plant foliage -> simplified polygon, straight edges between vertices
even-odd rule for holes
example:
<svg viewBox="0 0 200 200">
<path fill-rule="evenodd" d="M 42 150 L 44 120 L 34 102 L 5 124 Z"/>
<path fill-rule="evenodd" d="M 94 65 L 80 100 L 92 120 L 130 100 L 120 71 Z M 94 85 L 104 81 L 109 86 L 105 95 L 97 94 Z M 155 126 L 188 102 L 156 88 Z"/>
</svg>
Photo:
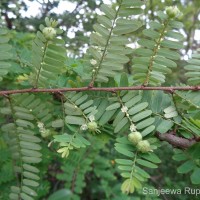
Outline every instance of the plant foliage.
<svg viewBox="0 0 200 200">
<path fill-rule="evenodd" d="M 174 71 L 180 63 L 184 37 L 180 32 L 184 25 L 178 20 L 181 15 L 177 7 L 168 7 L 163 11 L 158 11 L 155 18 L 145 24 L 143 20 L 143 9 L 146 3 L 141 0 L 119 0 L 111 5 L 102 4 L 100 8 L 101 13 L 93 27 L 94 31 L 90 36 L 90 45 L 82 60 L 74 61 L 66 56 L 67 51 L 62 29 L 57 28 L 58 22 L 52 19 L 45 18 L 46 25 L 40 25 L 32 44 L 31 49 L 27 44 L 25 50 L 21 50 L 21 44 L 9 41 L 13 33 L 2 26 L 0 32 L 0 73 L 1 89 L 19 89 L 10 94 L 2 92 L 0 111 L 0 189 L 5 194 L 0 194 L 0 198 L 7 200 L 60 199 L 133 199 L 147 199 L 141 190 L 145 187 L 158 187 L 149 181 L 154 179 L 153 175 L 159 173 L 157 169 L 161 162 L 160 150 L 162 146 L 159 135 L 175 147 L 173 159 L 182 164 L 176 169 L 179 174 L 189 174 L 191 183 L 198 186 L 200 173 L 199 150 L 200 122 L 200 91 L 144 91 L 145 86 L 162 86 L 167 83 Z M 199 51 L 197 50 L 185 67 L 185 75 L 188 79 L 188 85 L 179 84 L 183 87 L 190 85 L 198 86 L 200 82 L 199 75 L 200 70 Z M 142 86 L 141 90 L 131 90 L 129 86 Z M 68 87 L 69 91 L 65 93 L 57 88 Z M 30 93 L 21 92 L 21 89 L 32 88 Z M 108 91 L 101 91 L 99 87 L 107 87 Z M 21 70 L 15 72 L 13 66 Z M 12 58 L 12 49 L 16 55 Z M 138 37 L 137 44 L 133 41 Z M 42 89 L 39 94 L 38 88 Z M 134 49 L 132 43 L 136 44 Z M 5 187 L 10 188 L 9 192 Z M 48 90 L 53 88 L 58 90 Z"/>
</svg>

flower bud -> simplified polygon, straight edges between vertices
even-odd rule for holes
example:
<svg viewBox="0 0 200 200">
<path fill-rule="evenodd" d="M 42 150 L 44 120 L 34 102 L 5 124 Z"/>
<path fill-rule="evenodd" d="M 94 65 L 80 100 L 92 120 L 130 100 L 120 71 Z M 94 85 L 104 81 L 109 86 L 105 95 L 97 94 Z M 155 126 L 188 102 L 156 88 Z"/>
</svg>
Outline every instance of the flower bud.
<svg viewBox="0 0 200 200">
<path fill-rule="evenodd" d="M 142 136 L 140 132 L 131 132 L 128 136 L 128 140 L 134 144 L 136 144 L 134 145 L 138 144 L 138 141 L 139 143 L 142 139 Z"/>
<path fill-rule="evenodd" d="M 137 147 L 137 149 L 143 153 L 145 153 L 151 151 L 150 143 L 146 140 L 141 140 L 143 141 L 138 142 Z"/>
<path fill-rule="evenodd" d="M 50 27 L 45 27 L 43 30 L 43 34 L 46 39 L 48 40 L 52 40 L 56 35 L 56 30 L 54 28 Z"/>
<path fill-rule="evenodd" d="M 89 130 L 92 131 L 96 131 L 98 128 L 98 126 L 96 122 L 92 121 L 91 123 L 90 121 L 87 125 Z"/>
<path fill-rule="evenodd" d="M 175 18 L 179 16 L 181 12 L 180 11 L 177 7 L 178 6 L 171 6 L 166 8 L 166 12 L 170 19 L 171 18 Z"/>
</svg>

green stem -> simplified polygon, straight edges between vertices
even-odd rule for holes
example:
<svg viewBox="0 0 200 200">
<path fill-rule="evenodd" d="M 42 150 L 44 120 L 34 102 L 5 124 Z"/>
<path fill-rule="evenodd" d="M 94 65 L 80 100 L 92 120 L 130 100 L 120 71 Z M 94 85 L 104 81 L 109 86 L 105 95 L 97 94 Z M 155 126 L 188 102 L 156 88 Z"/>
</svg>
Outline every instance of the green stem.
<svg viewBox="0 0 200 200">
<path fill-rule="evenodd" d="M 101 67 L 102 61 L 103 63 L 104 58 L 106 55 L 107 49 L 109 45 L 110 39 L 112 35 L 113 31 L 118 15 L 119 11 L 121 7 L 121 2 L 116 12 L 115 18 L 114 18 L 112 26 L 110 30 L 109 36 L 108 36 L 106 44 L 104 49 L 99 63 L 94 73 L 93 72 L 91 83 L 90 81 L 89 87 L 93 87 L 95 81 L 97 77 L 99 71 Z"/>
<path fill-rule="evenodd" d="M 185 101 L 189 104 L 190 104 L 195 107 L 195 108 L 200 109 L 200 106 L 199 106 L 195 104 L 189 100 L 185 98 L 176 92 L 173 94 L 179 97 Z"/>
<path fill-rule="evenodd" d="M 146 78 L 144 81 L 143 85 L 146 86 L 149 84 L 150 76 L 150 74 L 152 70 L 155 58 L 157 54 L 159 49 L 160 49 L 160 45 L 164 37 L 165 32 L 168 24 L 169 23 L 169 19 L 165 21 L 164 24 L 163 30 L 161 31 L 160 36 L 158 39 L 158 42 L 157 40 L 156 45 L 153 50 L 153 54 L 150 59 L 149 65 L 148 66 L 148 70 Z"/>
<path fill-rule="evenodd" d="M 18 136 L 17 127 L 15 113 L 14 107 L 12 101 L 12 99 L 8 96 L 9 105 L 11 110 L 12 115 L 14 124 L 15 124 L 16 131 L 15 135 L 16 134 L 17 143 L 18 143 L 20 157 L 20 161 L 19 161 L 20 163 L 21 168 L 23 164 L 22 158 L 22 155 L 20 149 L 20 144 L 19 146 L 20 142 L 19 135 Z M 20 184 L 19 182 L 18 178 L 17 181 L 18 179 L 18 185 L 19 183 L 20 185 L 20 191 L 22 188 L 23 183 L 22 182 L 23 178 L 23 174 L 21 171 L 21 173 Z M 19 200 L 21 200 L 21 197 L 19 197 Z"/>
<path fill-rule="evenodd" d="M 125 114 L 131 124 L 131 125 L 135 125 L 129 115 L 128 111 L 126 111 Z M 121 109 L 123 107 L 127 107 L 123 104 L 123 102 L 120 96 L 118 94 L 118 98 L 121 105 Z"/>
<path fill-rule="evenodd" d="M 40 66 L 38 72 L 36 76 L 35 85 L 34 83 L 34 88 L 37 88 L 38 86 L 39 79 L 41 70 L 42 70 L 42 66 L 44 61 L 45 56 L 48 44 L 48 40 L 47 42 L 45 42 L 43 54 L 41 64 L 40 62 Z"/>
<path fill-rule="evenodd" d="M 192 134 L 193 135 L 195 134 L 189 129 L 183 125 L 178 123 L 171 119 L 168 119 L 161 115 L 157 113 L 152 113 L 156 116 L 158 116 L 164 119 L 172 122 L 177 125 L 181 127 Z"/>
<path fill-rule="evenodd" d="M 64 96 L 67 101 L 73 105 L 74 105 L 75 108 L 78 108 L 81 112 L 81 113 L 85 119 L 88 124 L 89 121 L 87 117 L 82 110 L 82 109 L 79 108 L 75 103 L 65 96 Z"/>
<path fill-rule="evenodd" d="M 134 168 L 135 170 L 135 165 L 137 158 L 137 150 L 134 157 L 132 168 L 131 171 L 130 179 L 129 186 L 130 188 L 130 184 L 133 178 Z"/>
</svg>

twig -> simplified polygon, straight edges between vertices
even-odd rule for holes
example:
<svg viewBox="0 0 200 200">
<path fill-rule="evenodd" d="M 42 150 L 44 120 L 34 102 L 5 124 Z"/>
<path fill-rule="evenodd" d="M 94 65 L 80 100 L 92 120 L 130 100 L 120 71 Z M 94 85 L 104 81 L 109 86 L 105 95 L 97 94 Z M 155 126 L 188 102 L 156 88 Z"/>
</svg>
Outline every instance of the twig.
<svg viewBox="0 0 200 200">
<path fill-rule="evenodd" d="M 170 144 L 178 148 L 185 149 L 189 148 L 191 146 L 197 142 L 195 139 L 188 139 L 180 137 L 177 136 L 173 134 L 175 132 L 171 132 L 162 134 L 158 132 L 156 134 L 157 138 L 163 141 L 167 141 Z"/>
<path fill-rule="evenodd" d="M 0 96 L 3 96 L 11 94 L 24 93 L 55 93 L 73 91 L 100 91 L 113 92 L 125 90 L 159 90 L 168 92 L 172 93 L 171 92 L 176 90 L 189 91 L 200 91 L 200 86 L 184 86 L 186 87 L 181 86 L 163 87 L 159 87 L 141 86 L 133 86 L 129 87 L 101 87 L 103 88 L 95 87 L 89 87 L 71 88 L 40 88 L 42 89 L 35 88 L 16 90 L 6 90 L 0 91 Z"/>
</svg>

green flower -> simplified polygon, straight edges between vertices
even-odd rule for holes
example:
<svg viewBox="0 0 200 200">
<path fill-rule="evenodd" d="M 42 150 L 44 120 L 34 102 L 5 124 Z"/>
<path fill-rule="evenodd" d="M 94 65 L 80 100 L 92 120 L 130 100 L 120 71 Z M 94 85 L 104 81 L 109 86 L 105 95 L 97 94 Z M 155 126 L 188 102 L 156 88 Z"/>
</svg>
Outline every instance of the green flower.
<svg viewBox="0 0 200 200">
<path fill-rule="evenodd" d="M 138 150 L 139 151 L 143 153 L 145 153 L 151 151 L 152 151 L 150 145 L 150 144 L 147 140 L 143 140 L 139 142 L 138 142 L 137 146 L 136 146 Z"/>
<path fill-rule="evenodd" d="M 128 136 L 128 140 L 134 144 L 134 145 L 138 144 L 138 141 L 139 143 L 142 139 L 142 136 L 140 132 L 131 132 Z"/>
<path fill-rule="evenodd" d="M 166 10 L 167 15 L 171 18 L 175 18 L 179 16 L 181 13 L 179 9 L 178 10 L 177 6 L 169 6 L 171 7 L 167 7 Z"/>
<path fill-rule="evenodd" d="M 52 40 L 56 35 L 56 30 L 54 28 L 50 27 L 45 27 L 43 30 L 43 34 L 46 39 L 48 40 Z"/>
</svg>

